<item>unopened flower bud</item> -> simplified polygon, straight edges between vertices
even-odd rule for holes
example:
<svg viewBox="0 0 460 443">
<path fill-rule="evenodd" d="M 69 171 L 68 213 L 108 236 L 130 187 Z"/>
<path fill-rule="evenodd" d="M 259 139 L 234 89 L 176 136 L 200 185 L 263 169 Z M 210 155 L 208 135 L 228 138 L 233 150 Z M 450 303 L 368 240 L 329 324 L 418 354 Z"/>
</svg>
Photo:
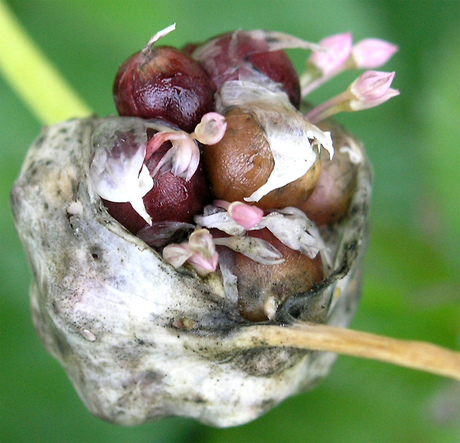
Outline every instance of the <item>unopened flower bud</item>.
<svg viewBox="0 0 460 443">
<path fill-rule="evenodd" d="M 200 276 L 204 276 L 216 270 L 218 264 L 218 260 L 219 256 L 217 252 L 215 252 L 209 257 L 207 257 L 202 254 L 198 253 L 195 254 L 188 259 L 188 261 L 193 267 Z"/>
<path fill-rule="evenodd" d="M 261 221 L 264 214 L 263 210 L 255 206 L 251 206 L 247 204 L 237 201 L 229 205 L 228 210 L 228 214 L 239 224 L 247 230 L 251 229 Z"/>
<path fill-rule="evenodd" d="M 399 91 L 395 90 L 390 87 L 394 78 L 395 74 L 394 72 L 390 73 L 374 71 L 366 71 L 351 84 L 348 91 L 355 97 L 348 102 L 349 110 L 354 111 L 371 108 L 380 105 L 394 96 L 399 95 Z"/>
<path fill-rule="evenodd" d="M 370 38 L 362 40 L 353 46 L 350 62 L 351 67 L 359 69 L 373 69 L 378 68 L 385 64 L 398 50 L 398 46 L 381 39 Z"/>
<path fill-rule="evenodd" d="M 310 57 L 307 62 L 305 71 L 300 80 L 301 84 L 301 95 L 305 96 L 341 72 L 348 68 L 348 63 L 352 49 L 352 33 L 344 33 L 331 36 L 324 39 L 319 43 L 324 50 L 320 51 L 315 51 Z"/>
<path fill-rule="evenodd" d="M 307 62 L 320 70 L 323 76 L 327 77 L 339 70 L 344 66 L 350 56 L 352 49 L 352 35 L 349 31 L 348 33 L 339 34 L 327 37 L 319 42 L 320 45 L 328 49 L 327 51 L 314 51 Z"/>
</svg>

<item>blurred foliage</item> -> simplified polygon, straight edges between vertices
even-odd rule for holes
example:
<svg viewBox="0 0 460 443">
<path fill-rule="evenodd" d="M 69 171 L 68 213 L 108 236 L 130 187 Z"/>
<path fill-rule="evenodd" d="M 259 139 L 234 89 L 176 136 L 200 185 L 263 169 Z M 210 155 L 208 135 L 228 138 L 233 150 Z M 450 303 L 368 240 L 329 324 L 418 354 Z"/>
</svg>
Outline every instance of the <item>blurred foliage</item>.
<svg viewBox="0 0 460 443">
<path fill-rule="evenodd" d="M 368 254 L 362 304 L 352 328 L 403 338 L 430 341 L 455 349 L 459 347 L 460 317 L 460 208 L 459 89 L 460 67 L 460 1 L 295 0 L 282 2 L 271 0 L 182 1 L 68 0 L 8 0 L 8 4 L 36 42 L 89 105 L 102 117 L 115 112 L 110 89 L 118 65 L 143 45 L 153 33 L 176 21 L 178 29 L 164 40 L 166 44 L 181 46 L 188 41 L 201 41 L 218 33 L 238 28 L 264 28 L 288 32 L 314 42 L 328 35 L 351 30 L 357 40 L 367 37 L 384 38 L 400 45 L 400 51 L 385 69 L 397 71 L 395 85 L 403 94 L 377 109 L 337 118 L 365 142 L 375 170 L 372 239 Z M 15 232 L 9 207 L 9 192 L 29 146 L 40 130 L 40 124 L 0 77 L 0 353 L 0 442 L 150 442 L 263 442 L 396 442 L 451 442 L 460 440 L 460 386 L 449 380 L 375 362 L 340 357 L 330 376 L 315 390 L 288 400 L 262 418 L 245 426 L 220 431 L 179 417 L 132 428 L 122 428 L 103 423 L 88 413 L 59 365 L 47 354 L 35 334 L 30 317 L 28 291 L 30 276 L 23 252 Z M 316 102 L 342 90 L 348 80 L 345 76 L 312 95 Z M 300 51 L 291 51 L 297 67 L 301 69 L 305 55 Z"/>
</svg>

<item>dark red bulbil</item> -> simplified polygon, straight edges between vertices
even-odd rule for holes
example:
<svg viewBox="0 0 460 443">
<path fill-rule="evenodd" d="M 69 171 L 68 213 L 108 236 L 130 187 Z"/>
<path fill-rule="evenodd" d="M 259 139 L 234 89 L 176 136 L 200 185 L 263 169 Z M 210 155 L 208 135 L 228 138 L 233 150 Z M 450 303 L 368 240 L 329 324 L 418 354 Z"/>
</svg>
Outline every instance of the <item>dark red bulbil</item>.
<svg viewBox="0 0 460 443">
<path fill-rule="evenodd" d="M 210 201 L 209 189 L 203 168 L 201 164 L 189 182 L 169 172 L 164 173 L 160 170 L 154 177 L 154 186 L 144 197 L 144 203 L 147 211 L 152 218 L 153 222 L 168 221 L 174 221 L 192 223 L 194 215 L 202 212 L 202 208 Z M 132 207 L 130 203 L 117 203 L 104 200 L 104 204 L 111 215 L 131 232 L 135 235 L 141 229 L 147 226 L 146 222 Z M 151 173 L 160 160 L 170 147 L 170 142 L 163 144 L 145 163 Z"/>
<path fill-rule="evenodd" d="M 207 52 L 202 52 L 204 57 L 198 57 L 201 64 L 211 78 L 217 90 L 225 81 L 243 79 L 248 75 L 251 75 L 250 70 L 255 68 L 275 82 L 281 84 L 283 89 L 287 94 L 291 102 L 298 109 L 300 105 L 301 95 L 299 78 L 294 66 L 284 50 L 268 51 L 268 42 L 253 38 L 247 31 L 237 31 L 222 35 L 205 43 L 200 47 L 193 48 L 193 44 L 185 49 L 195 55 L 197 50 L 207 45 L 213 45 L 218 48 Z"/>
<path fill-rule="evenodd" d="M 120 68 L 116 76 L 113 88 L 114 99 L 118 111 L 121 116 L 134 116 L 147 119 L 156 118 L 164 120 L 174 124 L 186 132 L 192 132 L 205 113 L 213 111 L 214 107 L 214 88 L 208 76 L 199 63 L 188 55 L 178 49 L 167 46 L 154 47 L 150 46 L 130 57 Z"/>
</svg>

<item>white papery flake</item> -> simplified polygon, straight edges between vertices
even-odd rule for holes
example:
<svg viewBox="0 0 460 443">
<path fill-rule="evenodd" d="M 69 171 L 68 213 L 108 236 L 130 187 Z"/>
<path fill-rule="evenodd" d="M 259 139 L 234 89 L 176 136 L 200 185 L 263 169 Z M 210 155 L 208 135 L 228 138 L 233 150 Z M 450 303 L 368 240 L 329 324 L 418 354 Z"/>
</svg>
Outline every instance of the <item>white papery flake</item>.
<svg viewBox="0 0 460 443">
<path fill-rule="evenodd" d="M 246 231 L 245 229 L 229 216 L 228 212 L 223 210 L 218 210 L 215 208 L 217 212 L 207 213 L 205 207 L 205 212 L 203 216 L 197 215 L 194 219 L 198 226 L 203 226 L 210 229 L 212 228 L 216 228 L 230 235 L 243 235 Z"/>
<path fill-rule="evenodd" d="M 282 210 L 272 212 L 262 219 L 257 228 L 261 229 L 265 227 L 271 231 L 273 235 L 279 239 L 284 244 L 290 248 L 299 251 L 312 259 L 315 258 L 319 251 L 325 247 L 320 235 L 315 236 L 306 230 L 311 228 L 313 224 L 301 210 L 293 207 L 289 207 Z"/>
<path fill-rule="evenodd" d="M 147 138 L 145 126 L 133 119 L 128 119 L 123 126 L 112 119 L 107 119 L 96 128 L 92 137 L 92 145 L 95 150 L 89 173 L 96 192 L 101 197 L 112 202 L 130 202 L 133 208 L 147 223 L 151 224 L 152 220 L 145 207 L 142 197 L 153 188 L 153 181 L 147 168 L 143 163 L 146 154 Z"/>
<path fill-rule="evenodd" d="M 310 258 L 315 258 L 318 252 L 326 248 L 320 234 L 312 222 L 300 209 L 293 207 L 288 207 L 281 210 L 273 211 L 262 218 L 260 222 L 248 231 L 256 231 L 266 228 L 285 245 L 306 255 Z M 231 236 L 238 238 L 245 235 L 246 230 L 229 216 L 227 211 L 223 210 L 211 205 L 205 208 L 204 215 L 200 216 L 195 216 L 195 222 L 199 225 L 210 229 L 215 228 Z M 232 240 L 226 239 L 214 239 L 220 241 L 215 244 L 222 244 L 236 251 L 244 254 L 251 258 L 255 257 L 258 254 L 245 254 L 242 249 L 249 249 L 241 243 L 237 243 L 241 240 Z M 263 264 L 274 264 L 272 262 Z M 261 261 L 254 258 L 255 261 Z"/>
<path fill-rule="evenodd" d="M 214 244 L 225 246 L 235 251 L 244 255 L 258 263 L 266 265 L 272 265 L 284 263 L 284 259 L 281 253 L 272 245 L 269 242 L 259 238 L 247 236 L 232 236 L 230 237 L 218 238 L 214 239 Z"/>
</svg>

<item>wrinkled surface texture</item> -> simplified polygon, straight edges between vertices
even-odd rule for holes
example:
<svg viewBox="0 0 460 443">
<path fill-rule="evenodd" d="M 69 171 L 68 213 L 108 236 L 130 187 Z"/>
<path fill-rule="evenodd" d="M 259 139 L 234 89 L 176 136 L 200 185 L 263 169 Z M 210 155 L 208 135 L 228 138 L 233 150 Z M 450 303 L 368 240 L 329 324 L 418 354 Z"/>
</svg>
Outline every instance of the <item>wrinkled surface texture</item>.
<svg viewBox="0 0 460 443">
<path fill-rule="evenodd" d="M 87 175 L 92 154 L 90 136 L 99 119 L 67 121 L 47 128 L 32 146 L 13 190 L 12 201 L 16 224 L 27 253 L 33 275 L 31 294 L 35 327 L 48 350 L 61 362 L 86 405 L 94 414 L 110 422 L 131 425 L 172 415 L 191 417 L 215 426 L 231 426 L 247 422 L 259 416 L 290 395 L 312 387 L 328 372 L 335 358 L 332 354 L 273 348 L 236 349 L 231 343 L 234 332 L 251 326 L 239 316 L 237 302 L 226 297 L 221 280 L 216 274 L 203 280 L 187 269 L 176 270 L 165 263 L 157 253 L 127 231 L 109 215 L 92 189 Z M 340 224 L 323 232 L 326 244 L 337 255 L 330 276 L 316 291 L 288 299 L 273 323 L 320 318 L 331 325 L 346 326 L 354 314 L 359 294 L 360 266 L 371 185 L 370 171 L 366 161 L 358 174 L 358 187 L 348 214 Z"/>
</svg>

